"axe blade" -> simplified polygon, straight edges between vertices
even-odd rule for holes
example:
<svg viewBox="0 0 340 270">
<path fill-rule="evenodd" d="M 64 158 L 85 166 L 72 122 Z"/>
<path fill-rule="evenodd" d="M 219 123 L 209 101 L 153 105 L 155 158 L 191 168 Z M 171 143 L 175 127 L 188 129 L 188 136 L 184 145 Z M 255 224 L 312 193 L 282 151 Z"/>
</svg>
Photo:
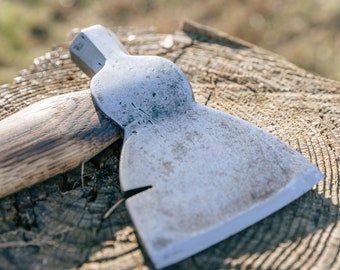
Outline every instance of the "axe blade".
<svg viewBox="0 0 340 270">
<path fill-rule="evenodd" d="M 124 131 L 124 140 L 120 163 L 120 179 L 121 187 L 124 192 L 141 189 L 145 190 L 128 198 L 126 204 L 141 240 L 154 265 L 158 268 L 166 267 L 190 256 L 242 230 L 283 207 L 305 193 L 324 177 L 322 173 L 299 153 L 269 134 L 249 123 L 231 115 L 197 104 L 193 99 L 191 87 L 185 76 L 175 64 L 163 58 L 152 56 L 131 56 L 127 55 L 116 37 L 101 26 L 93 26 L 82 31 L 75 39 L 70 48 L 72 57 L 87 74 L 93 77 L 91 83 L 92 96 L 100 110 L 120 126 Z"/>
<path fill-rule="evenodd" d="M 149 186 L 150 188 L 127 199 L 126 204 L 146 251 L 157 268 L 165 267 L 184 259 L 242 230 L 285 206 L 305 193 L 323 177 L 320 171 L 300 154 L 264 131 L 238 118 L 197 104 L 179 117 L 169 119 L 158 125 L 151 125 L 135 133 L 125 140 L 122 151 L 120 168 L 121 186 L 124 191 Z"/>
</svg>

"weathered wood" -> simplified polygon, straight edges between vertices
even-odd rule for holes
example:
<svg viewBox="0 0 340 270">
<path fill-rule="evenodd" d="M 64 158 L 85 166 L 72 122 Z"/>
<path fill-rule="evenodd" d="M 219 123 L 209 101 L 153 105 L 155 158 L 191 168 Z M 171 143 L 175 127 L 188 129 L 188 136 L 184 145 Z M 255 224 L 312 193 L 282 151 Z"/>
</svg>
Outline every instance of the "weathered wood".
<svg viewBox="0 0 340 270">
<path fill-rule="evenodd" d="M 115 29 L 118 35 L 131 54 L 157 54 L 168 58 L 180 66 L 192 84 L 196 100 L 207 105 L 240 117 L 257 125 L 288 143 L 317 165 L 325 173 L 325 179 L 310 192 L 283 209 L 251 227 L 169 269 L 340 269 L 340 224 L 339 220 L 340 187 L 339 183 L 340 167 L 340 83 L 319 77 L 297 67 L 279 56 L 240 40 L 193 23 L 185 23 L 181 30 L 166 39 L 166 35 L 147 30 Z M 101 219 L 107 208 L 120 198 L 118 177 L 119 142 L 85 164 L 85 176 L 88 186 L 83 192 L 79 184 L 80 168 L 0 200 L 0 269 L 64 269 L 68 268 L 89 269 L 147 269 L 152 267 L 139 246 L 134 229 L 123 204 L 106 220 Z M 89 79 L 70 62 L 67 46 L 61 46 L 35 61 L 29 69 L 22 72 L 12 83 L 1 87 L 0 98 L 0 119 L 40 99 L 59 94 L 88 88 Z"/>
<path fill-rule="evenodd" d="M 0 198 L 1 198 L 49 178 L 68 171 L 77 167 L 99 153 L 121 137 L 121 129 L 116 126 L 99 111 L 95 108 L 89 89 L 48 98 L 35 103 L 0 121 L 0 175 Z"/>
</svg>

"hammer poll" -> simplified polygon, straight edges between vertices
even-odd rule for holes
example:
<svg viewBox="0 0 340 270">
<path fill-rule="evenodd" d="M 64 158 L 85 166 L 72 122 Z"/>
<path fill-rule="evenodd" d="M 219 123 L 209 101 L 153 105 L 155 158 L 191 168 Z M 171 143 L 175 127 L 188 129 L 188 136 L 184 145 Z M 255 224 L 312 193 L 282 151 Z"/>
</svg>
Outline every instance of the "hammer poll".
<svg viewBox="0 0 340 270">
<path fill-rule="evenodd" d="M 123 136 L 123 145 L 120 162 L 120 185 L 123 192 L 142 190 L 126 200 L 126 205 L 144 247 L 156 268 L 163 268 L 186 258 L 244 229 L 278 210 L 304 194 L 323 178 L 322 173 L 299 153 L 266 132 L 243 120 L 223 112 L 195 103 L 190 84 L 183 73 L 173 62 L 157 56 L 130 56 L 113 33 L 98 24 L 82 30 L 75 38 L 70 47 L 72 60 L 91 78 L 91 91 L 82 91 L 53 97 L 36 103 L 5 119 L 0 122 L 0 198 L 78 166 L 104 149 L 119 138 Z"/>
</svg>

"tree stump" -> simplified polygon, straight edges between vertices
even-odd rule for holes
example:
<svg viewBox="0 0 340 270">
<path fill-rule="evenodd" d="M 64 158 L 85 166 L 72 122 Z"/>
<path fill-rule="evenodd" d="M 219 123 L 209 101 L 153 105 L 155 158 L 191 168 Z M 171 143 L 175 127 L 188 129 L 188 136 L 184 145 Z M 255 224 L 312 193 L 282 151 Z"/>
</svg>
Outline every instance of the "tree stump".
<svg viewBox="0 0 340 270">
<path fill-rule="evenodd" d="M 339 213 L 340 195 L 339 177 L 340 173 L 340 83 L 314 75 L 293 65 L 280 56 L 228 35 L 191 22 L 185 22 L 179 31 L 170 35 L 160 34 L 151 29 L 113 29 L 131 54 L 160 55 L 173 61 L 183 70 L 190 81 L 197 101 L 239 117 L 253 123 L 289 144 L 318 166 L 325 175 L 325 179 L 303 196 L 286 207 L 254 225 L 208 249 L 168 269 L 340 269 L 340 217 Z M 120 142 L 116 142 L 106 150 L 85 164 L 86 189 L 82 190 L 80 180 L 80 168 L 52 178 L 44 182 L 0 200 L 0 269 L 153 269 L 152 265 L 138 242 L 136 233 L 124 204 L 120 205 L 107 220 L 102 218 L 107 209 L 121 198 L 118 177 Z M 0 120 L 32 103 L 47 97 L 89 88 L 89 78 L 74 65 L 70 59 L 67 43 L 36 59 L 28 69 L 21 71 L 12 83 L 1 86 L 0 95 Z"/>
</svg>

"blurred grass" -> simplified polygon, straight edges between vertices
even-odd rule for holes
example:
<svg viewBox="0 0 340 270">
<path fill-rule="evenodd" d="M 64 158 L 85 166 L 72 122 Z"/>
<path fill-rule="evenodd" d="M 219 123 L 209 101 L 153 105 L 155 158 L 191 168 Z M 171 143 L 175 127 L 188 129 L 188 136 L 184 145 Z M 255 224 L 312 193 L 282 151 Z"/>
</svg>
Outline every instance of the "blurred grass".
<svg viewBox="0 0 340 270">
<path fill-rule="evenodd" d="M 161 32 L 171 33 L 177 29 L 180 20 L 187 18 L 218 29 L 251 42 L 282 55 L 297 65 L 315 73 L 340 81 L 340 10 L 340 5 L 338 0 L 228 0 L 170 0 L 99 0 L 95 1 L 87 0 L 61 0 L 57 1 L 39 0 L 0 0 L 0 83 L 10 82 L 17 74 L 20 69 L 27 68 L 32 62 L 34 57 L 40 56 L 51 49 L 53 45 L 64 42 L 67 35 L 75 26 L 80 28 L 99 23 L 109 27 L 124 26 L 144 28 L 154 26 Z"/>
</svg>

